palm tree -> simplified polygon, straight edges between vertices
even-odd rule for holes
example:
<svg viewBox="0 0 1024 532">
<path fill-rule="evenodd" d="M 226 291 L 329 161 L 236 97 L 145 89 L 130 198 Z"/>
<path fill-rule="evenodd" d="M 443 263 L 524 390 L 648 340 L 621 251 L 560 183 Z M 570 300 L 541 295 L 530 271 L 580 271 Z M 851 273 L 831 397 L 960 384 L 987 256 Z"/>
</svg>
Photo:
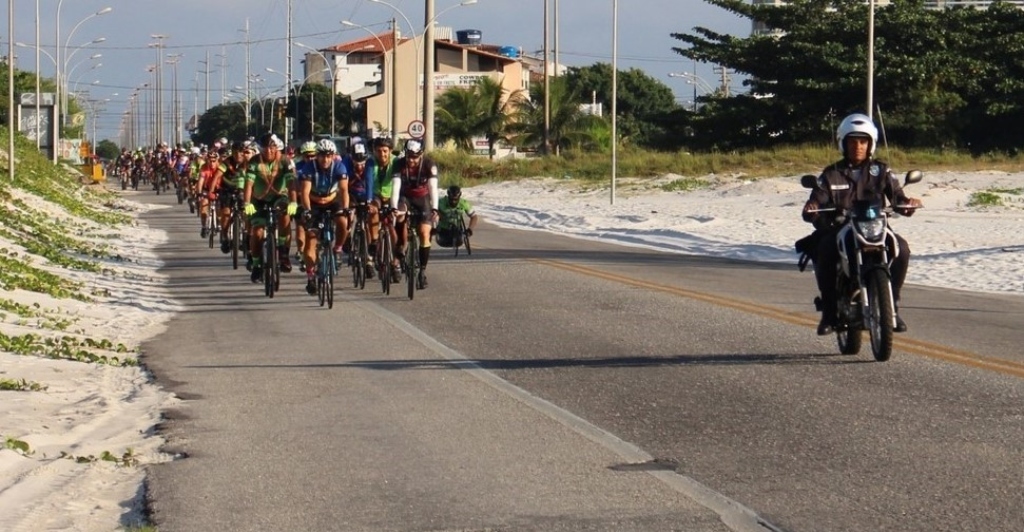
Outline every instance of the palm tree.
<svg viewBox="0 0 1024 532">
<path fill-rule="evenodd" d="M 482 106 L 482 111 L 479 124 L 480 131 L 487 139 L 490 158 L 493 160 L 495 153 L 494 147 L 498 140 L 504 139 L 509 136 L 509 128 L 516 108 L 522 99 L 522 90 L 518 89 L 510 93 L 497 81 L 489 77 L 484 77 L 479 79 L 473 88 Z"/>
<path fill-rule="evenodd" d="M 455 87 L 447 90 L 438 97 L 435 119 L 436 129 L 438 138 L 443 141 L 452 140 L 458 149 L 468 151 L 473 151 L 473 138 L 478 132 L 478 116 L 479 102 L 472 88 Z"/>
<path fill-rule="evenodd" d="M 563 148 L 576 148 L 580 149 L 593 147 L 597 140 L 594 135 L 594 130 L 603 119 L 584 112 L 579 104 L 581 100 L 578 94 L 570 90 L 564 76 L 550 80 L 549 98 L 550 104 L 549 141 L 557 156 Z M 518 134 L 514 137 L 520 146 L 542 146 L 544 142 L 544 122 L 545 122 L 543 85 L 535 84 L 531 87 L 530 99 L 520 99 L 516 106 L 515 121 L 512 129 Z"/>
<path fill-rule="evenodd" d="M 484 136 L 488 142 L 490 157 L 494 157 L 494 145 L 501 139 L 507 136 L 508 128 L 515 106 L 521 97 L 521 91 L 517 90 L 509 94 L 502 84 L 490 77 L 482 77 L 471 87 L 450 89 L 441 95 L 438 99 L 435 121 L 439 138 L 453 141 L 460 150 L 473 151 L 473 137 Z"/>
</svg>

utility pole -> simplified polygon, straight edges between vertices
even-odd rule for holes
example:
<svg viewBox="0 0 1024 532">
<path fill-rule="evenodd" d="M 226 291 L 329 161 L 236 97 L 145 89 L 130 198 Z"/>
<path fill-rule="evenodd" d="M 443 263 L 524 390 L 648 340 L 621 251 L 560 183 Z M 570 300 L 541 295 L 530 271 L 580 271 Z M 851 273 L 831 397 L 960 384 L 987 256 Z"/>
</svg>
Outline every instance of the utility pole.
<svg viewBox="0 0 1024 532">
<path fill-rule="evenodd" d="M 251 47 L 249 25 L 249 19 L 245 18 L 245 37 L 245 124 L 246 136 L 250 134 L 251 111 L 250 88 Z M 261 119 L 261 128 L 262 126 L 262 117 Z M 223 100 L 223 92 L 222 97 Z"/>
<path fill-rule="evenodd" d="M 210 62 L 210 54 L 208 48 L 205 53 L 205 59 L 203 72 L 205 75 L 205 94 L 204 113 L 210 109 L 210 76 L 211 70 L 209 60 Z"/>
<path fill-rule="evenodd" d="M 393 43 L 391 69 L 390 75 L 391 79 L 390 87 L 391 93 L 391 136 L 393 143 L 397 144 L 398 140 L 398 105 L 397 60 L 397 54 L 400 37 L 396 17 L 392 17 Z M 332 122 L 332 136 L 334 126 Z M 335 94 L 332 93 L 332 99 Z"/>
<path fill-rule="evenodd" d="M 553 33 L 554 37 L 553 50 L 554 68 L 553 77 L 559 77 L 559 49 L 560 51 L 559 42 L 559 0 L 553 0 Z"/>
<path fill-rule="evenodd" d="M 543 142 L 542 153 L 547 154 L 550 152 L 550 55 L 549 23 L 550 7 L 549 0 L 544 0 L 544 12 L 543 21 L 544 27 L 543 36 L 544 62 L 543 60 L 544 76 L 544 119 Z"/>
<path fill-rule="evenodd" d="M 434 22 L 435 4 L 434 0 L 425 0 L 425 17 L 426 25 L 423 36 L 424 52 L 424 120 L 426 132 L 424 138 L 424 149 L 430 151 L 434 148 L 434 117 L 435 113 L 434 104 L 435 91 L 434 82 L 434 61 L 435 53 L 434 30 Z"/>
<path fill-rule="evenodd" d="M 292 14 L 293 0 L 288 0 L 287 5 L 287 25 L 286 48 L 286 90 L 284 100 L 284 105 L 287 113 L 291 89 L 292 75 Z M 291 119 L 287 115 L 284 119 L 284 142 L 287 146 L 289 142 L 289 127 Z"/>
</svg>

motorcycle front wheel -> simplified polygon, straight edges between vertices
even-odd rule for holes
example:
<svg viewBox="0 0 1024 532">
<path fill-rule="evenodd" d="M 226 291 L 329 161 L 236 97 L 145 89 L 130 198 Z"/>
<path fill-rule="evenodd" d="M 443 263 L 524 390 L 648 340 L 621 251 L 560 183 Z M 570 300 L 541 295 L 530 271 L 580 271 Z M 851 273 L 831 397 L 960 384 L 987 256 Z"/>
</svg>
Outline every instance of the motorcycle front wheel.
<svg viewBox="0 0 1024 532">
<path fill-rule="evenodd" d="M 886 272 L 880 268 L 870 272 L 866 277 L 866 283 L 868 307 L 865 311 L 865 324 L 869 331 L 873 356 L 876 361 L 887 361 L 891 356 L 895 321 L 890 279 Z"/>
</svg>

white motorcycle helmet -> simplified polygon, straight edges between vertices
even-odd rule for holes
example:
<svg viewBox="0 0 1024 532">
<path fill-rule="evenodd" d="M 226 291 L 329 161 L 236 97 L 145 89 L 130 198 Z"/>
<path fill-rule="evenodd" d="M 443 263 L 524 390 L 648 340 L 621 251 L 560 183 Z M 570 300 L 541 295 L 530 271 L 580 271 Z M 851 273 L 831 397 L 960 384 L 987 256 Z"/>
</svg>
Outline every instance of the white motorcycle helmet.
<svg viewBox="0 0 1024 532">
<path fill-rule="evenodd" d="M 878 139 L 878 131 L 871 118 L 863 114 L 852 114 L 843 119 L 837 129 L 837 142 L 840 153 L 845 156 L 845 138 L 851 135 L 870 138 L 871 142 L 868 152 L 869 158 L 873 155 Z"/>
</svg>

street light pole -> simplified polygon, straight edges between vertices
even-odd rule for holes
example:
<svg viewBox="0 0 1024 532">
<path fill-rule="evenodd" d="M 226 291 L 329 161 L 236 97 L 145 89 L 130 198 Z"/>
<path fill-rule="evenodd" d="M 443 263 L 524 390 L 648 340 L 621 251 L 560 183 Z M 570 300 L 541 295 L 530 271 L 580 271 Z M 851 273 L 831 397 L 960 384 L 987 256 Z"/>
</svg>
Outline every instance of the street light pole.
<svg viewBox="0 0 1024 532">
<path fill-rule="evenodd" d="M 424 50 L 424 115 L 425 133 L 423 141 L 424 149 L 429 152 L 433 150 L 434 144 L 434 105 L 435 90 L 433 77 L 435 54 L 434 31 L 434 22 L 435 4 L 434 0 L 426 0 L 425 19 L 426 23 L 423 36 Z"/>
<path fill-rule="evenodd" d="M 62 86 L 61 53 L 60 14 L 63 2 L 63 0 L 58 0 L 55 19 L 55 50 L 54 55 L 55 61 L 55 81 L 56 85 L 54 109 L 53 132 L 53 151 L 52 162 L 56 164 L 58 161 L 58 153 L 60 134 L 61 118 L 63 110 L 61 103 Z M 95 16 L 111 12 L 113 8 L 107 7 L 87 17 L 77 24 L 68 36 L 68 41 L 74 32 L 84 21 Z M 12 33 L 10 40 L 14 41 Z"/>
<path fill-rule="evenodd" d="M 332 138 L 335 137 L 335 102 L 337 91 L 336 76 L 335 71 L 336 65 L 329 61 L 323 53 L 316 49 L 296 41 L 295 45 L 312 51 L 320 56 L 324 60 L 325 64 L 331 75 L 331 122 L 330 133 Z"/>
<path fill-rule="evenodd" d="M 155 74 L 156 76 L 156 92 L 155 96 L 156 104 L 156 111 L 155 120 L 156 124 L 155 133 L 156 138 L 154 142 L 158 143 L 163 142 L 163 132 L 162 85 L 163 41 L 168 36 L 161 34 L 152 34 L 151 37 L 157 41 L 153 46 L 157 49 L 157 58 Z"/>
<path fill-rule="evenodd" d="M 14 107 L 14 34 L 14 0 L 8 0 L 8 35 L 10 36 L 8 40 L 8 55 L 7 60 L 8 80 L 8 153 L 8 173 L 10 181 L 14 181 L 15 167 L 15 149 L 14 140 L 15 136 Z"/>
<path fill-rule="evenodd" d="M 181 112 L 180 99 L 178 87 L 178 64 L 183 54 L 177 53 L 167 55 L 168 59 L 167 63 L 172 66 L 172 110 L 171 112 L 173 124 L 172 136 L 174 145 L 177 146 L 182 140 L 183 135 L 181 131 Z"/>
<path fill-rule="evenodd" d="M 611 149 L 612 156 L 611 181 L 611 191 L 610 202 L 614 206 L 616 195 L 617 153 L 618 136 L 617 138 L 617 60 L 618 38 L 618 0 L 612 0 L 613 10 L 612 49 L 612 80 L 611 111 L 612 115 L 611 120 L 611 140 L 612 144 Z"/>
</svg>

